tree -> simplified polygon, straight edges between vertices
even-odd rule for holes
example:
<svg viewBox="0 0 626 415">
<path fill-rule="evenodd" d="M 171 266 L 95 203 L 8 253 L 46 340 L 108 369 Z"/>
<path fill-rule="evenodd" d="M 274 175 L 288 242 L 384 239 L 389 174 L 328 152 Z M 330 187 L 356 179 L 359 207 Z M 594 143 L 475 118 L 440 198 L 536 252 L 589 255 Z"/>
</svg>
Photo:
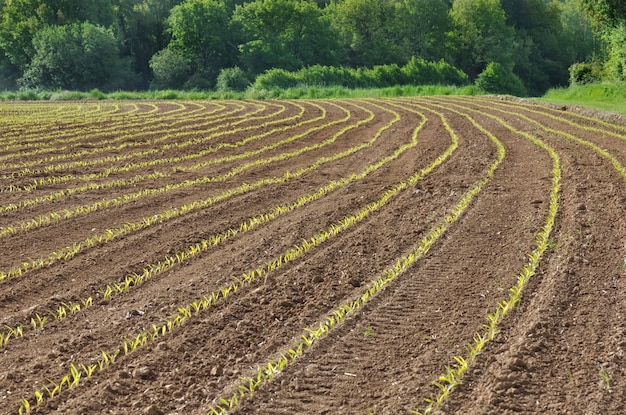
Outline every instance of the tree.
<svg viewBox="0 0 626 415">
<path fill-rule="evenodd" d="M 157 52 L 165 48 L 170 41 L 171 35 L 166 31 L 168 17 L 172 8 L 182 2 L 182 0 L 116 0 L 117 19 L 114 25 L 114 29 L 118 37 L 122 42 L 121 54 L 131 60 L 133 72 L 138 75 L 132 89 L 143 89 L 147 88 L 152 78 L 153 73 L 150 65 L 151 59 Z"/>
<path fill-rule="evenodd" d="M 608 51 L 607 58 L 604 69 L 606 78 L 615 81 L 626 81 L 626 21 L 606 31 L 605 38 L 608 44 Z"/>
<path fill-rule="evenodd" d="M 454 0 L 450 14 L 452 19 L 453 29 L 450 33 L 450 47 L 453 52 L 455 65 L 468 74 L 471 79 L 475 79 L 478 74 L 483 71 L 489 62 L 496 62 L 501 64 L 506 68 L 510 70 L 513 66 L 514 29 L 506 24 L 506 16 L 499 0 Z"/>
<path fill-rule="evenodd" d="M 622 0 L 580 0 L 580 2 L 586 11 L 597 20 L 609 23 L 614 26 L 619 24 L 621 22 L 626 22 L 626 3 Z"/>
<path fill-rule="evenodd" d="M 609 79 L 622 81 L 626 80 L 626 3 L 622 0 L 580 0 L 583 7 L 600 28 L 607 47 L 604 68 L 605 76 Z"/>
<path fill-rule="evenodd" d="M 227 92 L 234 91 L 243 91 L 250 85 L 250 81 L 244 71 L 238 67 L 231 68 L 223 68 L 218 76 L 216 88 L 219 91 Z"/>
<path fill-rule="evenodd" d="M 396 4 L 396 15 L 399 20 L 398 28 L 401 32 L 402 41 L 405 45 L 404 55 L 418 57 L 427 60 L 435 61 L 446 57 L 447 51 L 445 47 L 446 39 L 446 34 L 450 29 L 451 24 L 449 14 L 449 8 L 444 0 L 407 0 Z"/>
<path fill-rule="evenodd" d="M 36 33 L 45 26 L 52 25 L 62 25 L 89 21 L 94 24 L 108 27 L 114 21 L 114 11 L 111 0 L 93 0 L 87 1 L 65 0 L 13 0 L 5 3 L 0 16 L 0 47 L 5 53 L 10 62 L 23 71 L 35 54 L 35 50 L 33 40 Z"/>
<path fill-rule="evenodd" d="M 498 63 L 492 62 L 487 65 L 484 71 L 480 73 L 475 82 L 475 85 L 487 92 L 499 94 L 510 94 L 518 96 L 526 96 L 526 89 L 521 79 L 510 70 Z"/>
<path fill-rule="evenodd" d="M 35 53 L 32 61 L 19 82 L 22 87 L 29 88 L 56 89 L 89 90 L 95 88 L 106 90 L 111 90 L 123 87 L 124 74 L 126 69 L 119 55 L 119 49 L 117 40 L 111 30 L 88 23 L 76 24 L 60 26 L 48 26 L 40 30 L 36 35 L 33 42 Z"/>
<path fill-rule="evenodd" d="M 191 86 L 197 86 L 202 87 L 213 86 L 219 71 L 223 68 L 232 66 L 235 54 L 235 50 L 229 28 L 229 16 L 224 2 L 217 0 L 187 0 L 173 8 L 167 21 L 169 26 L 172 38 L 167 47 L 177 52 L 190 61 L 194 73 Z"/>
<path fill-rule="evenodd" d="M 150 67 L 153 72 L 154 76 L 151 86 L 157 89 L 180 89 L 184 87 L 191 74 L 191 61 L 181 53 L 171 48 L 165 48 L 154 55 L 150 61 Z"/>
<path fill-rule="evenodd" d="M 587 60 L 592 59 L 597 52 L 602 50 L 602 39 L 593 29 L 591 19 L 579 8 L 577 0 L 566 0 L 560 4 L 561 12 L 561 21 L 566 41 L 566 47 L 570 56 L 572 57 L 574 62 L 583 62 Z"/>
<path fill-rule="evenodd" d="M 0 49 L 0 90 L 11 90 L 16 88 L 17 84 L 17 80 L 21 74 L 19 70 L 11 63 L 6 55 Z"/>
<path fill-rule="evenodd" d="M 396 1 L 388 0 L 338 0 L 326 8 L 327 12 L 340 36 L 343 46 L 348 50 L 348 65 L 355 67 L 361 66 L 370 67 L 390 63 L 403 64 L 411 57 L 406 54 L 405 47 L 407 43 L 398 41 L 399 30 L 398 26 L 402 21 L 406 22 L 406 10 L 402 10 L 402 5 Z"/>
<path fill-rule="evenodd" d="M 294 70 L 313 64 L 338 65 L 340 53 L 336 34 L 332 29 L 329 22 L 323 15 L 317 4 L 308 0 L 257 0 L 237 7 L 233 15 L 233 24 L 241 35 L 240 50 L 243 65 L 250 73 L 257 74 L 271 68 L 279 68 Z"/>
<path fill-rule="evenodd" d="M 507 24 L 515 29 L 515 36 L 514 71 L 523 81 L 532 95 L 542 95 L 549 87 L 557 85 L 564 86 L 568 81 L 568 67 L 574 63 L 573 50 L 569 46 L 570 42 L 564 29 L 561 18 L 561 5 L 557 2 L 548 3 L 544 0 L 509 0 L 502 3 L 507 17 Z"/>
</svg>

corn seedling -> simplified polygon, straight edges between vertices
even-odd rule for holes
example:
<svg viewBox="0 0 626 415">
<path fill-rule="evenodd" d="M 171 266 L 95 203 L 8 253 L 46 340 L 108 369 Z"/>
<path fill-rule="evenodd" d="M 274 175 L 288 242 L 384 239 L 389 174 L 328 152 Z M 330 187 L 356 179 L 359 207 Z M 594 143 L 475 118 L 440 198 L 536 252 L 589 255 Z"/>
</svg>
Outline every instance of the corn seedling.
<svg viewBox="0 0 626 415">
<path fill-rule="evenodd" d="M 439 381 L 444 380 L 445 385 L 438 383 L 434 384 L 441 390 L 435 398 L 429 398 L 425 400 L 428 405 L 421 411 L 413 411 L 414 414 L 429 414 L 445 400 L 451 390 L 459 383 L 465 371 L 488 342 L 492 340 L 497 333 L 497 325 L 520 300 L 523 289 L 530 277 L 534 274 L 545 251 L 548 247 L 547 241 L 549 240 L 559 206 L 561 170 L 559 157 L 553 149 L 531 134 L 517 130 L 497 117 L 489 114 L 474 110 L 479 113 L 494 120 L 513 133 L 523 136 L 548 153 L 553 162 L 549 208 L 544 223 L 536 237 L 536 248 L 528 255 L 529 261 L 520 271 L 517 284 L 509 290 L 509 299 L 499 303 L 496 312 L 487 316 L 488 323 L 484 326 L 482 334 L 478 333 L 474 338 L 474 344 L 466 346 L 468 357 L 462 358 L 465 363 L 461 365 L 459 360 L 455 359 L 458 363 L 447 369 L 447 373 L 439 378 Z M 463 114 L 466 118 L 470 119 L 469 115 Z M 455 373 L 450 377 L 450 370 Z"/>
<path fill-rule="evenodd" d="M 407 255 L 398 259 L 391 267 L 381 272 L 381 276 L 366 289 L 368 299 L 382 289 L 398 275 L 406 270 L 415 261 L 427 253 L 430 248 L 446 230 L 448 226 L 456 221 L 467 207 L 472 199 L 488 181 L 482 180 L 474 188 L 470 189 L 458 203 L 453 215 L 448 216 L 439 224 Z M 281 370 L 299 355 L 295 351 L 311 348 L 315 342 L 323 338 L 337 325 L 344 320 L 347 316 L 357 311 L 365 302 L 363 294 L 359 294 L 356 299 L 340 306 L 331 313 L 324 321 L 319 322 L 316 328 L 306 328 L 297 345 L 280 354 L 280 358 L 269 363 L 267 368 L 258 370 L 257 377 L 259 384 L 270 380 L 273 376 L 275 366 L 279 366 Z M 459 358 L 454 366 L 448 369 L 447 374 L 439 379 L 449 384 L 445 385 L 441 384 L 442 394 L 444 390 L 446 395 L 458 382 L 460 378 L 454 369 L 466 370 L 469 364 L 467 360 Z M 505 157 L 504 146 L 492 135 L 494 142 L 498 144 L 499 151 L 497 160 L 487 169 L 487 174 L 493 172 L 499 165 Z M 332 232 L 340 232 L 343 223 L 354 223 L 351 219 L 330 227 L 330 231 L 319 232 L 316 237 L 320 239 L 329 237 Z M 386 192 L 378 202 L 388 200 L 398 192 L 408 187 L 405 183 L 395 187 L 396 192 L 392 191 Z M 224 412 L 231 408 L 224 406 L 209 407 L 209 413 L 215 413 Z M 374 211 L 384 203 L 375 202 L 364 209 L 369 212 Z M 431 165 L 432 169 L 424 169 L 421 171 L 430 171 L 445 159 L 440 157 Z M 415 183 L 422 176 L 415 174 L 409 181 Z M 458 140 L 453 131 L 446 122 L 452 138 Z M 447 153 L 451 153 L 455 147 L 451 147 Z M 375 286 L 378 291 L 371 291 Z M 313 246 L 317 238 L 313 238 Z M 352 217 L 361 217 L 358 214 Z M 238 389 L 240 394 L 243 389 Z M 446 120 L 441 114 L 442 120 Z M 439 402 L 444 398 L 438 398 Z"/>
<path fill-rule="evenodd" d="M 612 388 L 609 374 L 608 373 L 602 364 L 599 364 L 599 374 L 603 382 L 605 388 L 608 393 L 612 393 Z"/>
</svg>

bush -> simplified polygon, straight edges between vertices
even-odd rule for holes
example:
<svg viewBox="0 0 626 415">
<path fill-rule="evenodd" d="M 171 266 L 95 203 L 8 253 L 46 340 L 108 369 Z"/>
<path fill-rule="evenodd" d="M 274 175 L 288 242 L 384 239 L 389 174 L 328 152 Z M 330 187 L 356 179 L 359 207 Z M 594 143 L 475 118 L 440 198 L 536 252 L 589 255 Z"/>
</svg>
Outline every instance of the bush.
<svg viewBox="0 0 626 415">
<path fill-rule="evenodd" d="M 525 96 L 527 93 L 526 89 L 521 79 L 510 70 L 506 68 L 500 63 L 490 62 L 483 72 L 479 74 L 475 82 L 476 86 L 489 93 L 502 94 L 508 94 L 518 96 Z"/>
<path fill-rule="evenodd" d="M 180 99 L 180 95 L 178 91 L 174 90 L 164 90 L 166 91 L 161 91 L 156 94 L 156 99 L 169 100 L 173 100 Z"/>
<path fill-rule="evenodd" d="M 469 84 L 468 76 L 464 72 L 442 60 L 438 62 L 429 62 L 419 58 L 412 57 L 411 59 L 402 69 L 407 84 L 416 85 L 455 85 L 460 86 Z"/>
<path fill-rule="evenodd" d="M 583 85 L 592 83 L 596 82 L 600 80 L 602 76 L 602 70 L 600 66 L 596 64 L 590 63 L 577 63 L 570 66 L 569 68 L 570 80 L 569 78 L 570 85 Z"/>
<path fill-rule="evenodd" d="M 387 65 L 382 65 L 374 66 L 372 70 L 369 73 L 372 79 L 373 86 L 378 87 L 389 87 L 397 85 L 403 85 L 409 83 L 400 67 L 395 64 L 391 64 Z"/>
<path fill-rule="evenodd" d="M 298 86 L 299 82 L 298 78 L 296 74 L 279 68 L 271 69 L 262 74 L 258 75 L 254 84 L 255 88 L 260 89 L 265 89 L 269 90 L 276 88 L 285 89 Z"/>
<path fill-rule="evenodd" d="M 221 70 L 217 78 L 216 90 L 223 92 L 236 91 L 242 92 L 246 90 L 250 84 L 250 81 L 247 76 L 243 70 L 236 66 L 232 68 L 225 68 Z"/>
<path fill-rule="evenodd" d="M 106 99 L 106 95 L 96 87 L 89 92 L 89 96 L 94 99 L 101 100 Z"/>
<path fill-rule="evenodd" d="M 383 88 L 398 85 L 423 85 L 427 84 L 450 85 L 468 85 L 468 77 L 464 72 L 443 61 L 437 62 L 429 62 L 422 59 L 412 58 L 407 65 L 400 67 L 394 64 L 376 66 L 371 69 L 338 67 L 316 65 L 291 72 L 281 69 L 271 69 L 262 74 L 257 76 L 254 85 L 255 89 L 290 88 L 316 86 L 340 86 L 348 88 Z"/>
</svg>

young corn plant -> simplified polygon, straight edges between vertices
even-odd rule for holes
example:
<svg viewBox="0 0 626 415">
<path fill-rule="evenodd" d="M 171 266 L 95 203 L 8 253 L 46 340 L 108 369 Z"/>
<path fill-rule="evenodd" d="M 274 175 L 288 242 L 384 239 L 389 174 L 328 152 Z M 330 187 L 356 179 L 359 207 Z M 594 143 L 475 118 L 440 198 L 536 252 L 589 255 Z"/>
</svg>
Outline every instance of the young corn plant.
<svg viewBox="0 0 626 415">
<path fill-rule="evenodd" d="M 175 327 L 183 324 L 191 315 L 191 307 L 184 309 L 184 313 L 179 309 L 182 314 L 167 322 L 162 328 L 154 327 L 153 330 L 154 335 L 149 338 L 154 338 L 160 334 L 164 334 L 166 328 L 169 332 Z M 312 247 L 335 235 L 357 221 L 353 219 L 340 224 L 334 224 L 330 227 L 330 231 L 320 233 L 319 238 L 310 246 Z M 265 376 L 272 377 L 281 371 L 288 361 L 287 355 L 283 355 L 281 359 L 276 364 L 270 363 L 265 371 Z M 125 341 L 123 349 L 127 353 L 145 344 L 147 336 L 144 332 L 138 336 L 134 341 Z M 102 370 L 109 365 L 114 363 L 116 356 L 121 353 L 122 349 L 119 349 L 111 355 L 103 351 L 97 366 Z M 65 385 L 72 387 L 80 380 L 80 373 L 74 365 L 70 376 L 66 376 L 59 385 L 59 390 Z M 261 275 L 278 266 L 282 266 L 285 257 L 281 257 L 269 263 L 265 270 L 261 269 L 255 270 L 247 275 L 254 273 Z M 235 291 L 240 285 L 242 280 L 236 278 L 234 285 L 221 290 L 220 295 L 226 296 Z M 318 337 L 327 331 L 329 326 L 335 325 L 332 319 L 330 323 L 321 325 L 316 332 Z M 219 294 L 213 293 L 211 297 L 206 299 L 202 304 L 210 305 L 219 299 Z M 303 350 L 301 346 L 294 349 L 290 349 L 289 356 L 295 357 Z M 345 312 L 352 312 L 356 306 L 355 304 L 349 304 L 344 307 Z M 368 207 L 368 213 L 374 211 L 380 207 L 383 203 Z M 109 292 L 121 291 L 122 284 L 112 286 L 114 287 Z M 298 257 L 304 253 L 304 249 L 298 249 L 294 251 Z M 166 258 L 166 263 L 175 263 L 174 257 Z M 390 199 L 389 193 L 383 201 L 385 202 Z M 184 259 L 184 256 L 179 256 L 178 261 Z M 126 283 L 126 287 L 133 285 Z M 90 371 L 96 370 L 94 366 Z M 362 218 L 367 215 L 361 215 Z M 64 310 L 66 306 L 62 306 Z M 232 398 L 229 402 L 233 402 Z"/>
<path fill-rule="evenodd" d="M 495 313 L 488 315 L 488 322 L 483 328 L 483 333 L 478 333 L 474 338 L 474 344 L 466 347 L 468 351 L 468 358 L 462 358 L 467 364 L 460 365 L 456 358 L 457 364 L 448 368 L 446 375 L 442 375 L 439 380 L 445 379 L 445 385 L 437 382 L 433 383 L 441 390 L 435 398 L 429 398 L 425 400 L 428 405 L 421 411 L 412 411 L 413 414 L 429 414 L 443 402 L 455 386 L 460 383 L 463 374 L 486 344 L 494 338 L 497 333 L 497 325 L 520 301 L 521 294 L 527 281 L 534 275 L 542 257 L 548 246 L 546 242 L 549 238 L 554 225 L 559 205 L 561 172 L 560 160 L 556 152 L 542 141 L 530 134 L 515 129 L 497 117 L 482 112 L 476 111 L 495 120 L 515 134 L 520 134 L 547 152 L 552 160 L 553 165 L 552 172 L 552 183 L 550 191 L 550 202 L 548 212 L 544 223 L 537 235 L 535 249 L 528 255 L 529 261 L 520 271 L 517 284 L 509 290 L 509 299 L 499 303 Z M 454 374 L 450 376 L 451 369 Z"/>
<path fill-rule="evenodd" d="M 607 371 L 603 365 L 599 363 L 599 374 L 603 382 L 605 389 L 608 393 L 612 393 L 612 389 L 610 377 Z"/>
<path fill-rule="evenodd" d="M 276 366 L 283 370 L 288 364 L 299 356 L 305 349 L 309 349 L 317 341 L 321 339 L 348 316 L 354 313 L 369 299 L 401 273 L 405 271 L 415 261 L 422 257 L 445 231 L 448 226 L 456 221 L 468 205 L 471 200 L 478 191 L 470 190 L 460 202 L 454 216 L 445 218 L 442 224 L 435 227 L 408 255 L 398 259 L 391 267 L 381 272 L 381 277 L 376 280 L 366 290 L 367 295 L 361 294 L 354 300 L 342 305 L 336 309 L 314 329 L 306 328 L 297 346 L 281 354 L 279 359 L 269 363 L 267 368 L 259 370 L 257 377 L 259 385 L 270 380 L 274 375 Z M 448 370 L 446 375 L 439 379 L 449 384 L 447 385 L 440 384 L 446 394 L 456 383 L 458 378 L 454 369 L 459 368 L 466 370 L 469 362 L 462 358 L 458 358 L 454 367 Z M 340 221 L 338 225 L 331 226 L 330 231 L 317 234 L 317 239 L 323 239 L 328 237 L 334 232 L 338 232 L 343 229 L 342 225 L 354 222 L 347 220 Z M 224 404 L 209 408 L 209 413 L 224 413 L 231 409 Z M 385 203 L 370 204 L 363 212 L 373 212 Z M 499 157 L 494 163 L 496 167 L 502 162 L 505 154 L 502 147 Z M 380 200 L 387 201 L 390 196 L 397 194 L 393 192 L 384 194 Z M 248 387 L 238 389 L 239 397 L 246 391 L 254 392 Z M 407 186 L 398 186 L 394 189 L 398 192 Z M 416 181 L 421 177 L 415 174 L 412 179 Z M 440 163 L 444 160 L 438 159 L 434 163 Z M 356 217 L 360 217 L 357 213 Z"/>
</svg>

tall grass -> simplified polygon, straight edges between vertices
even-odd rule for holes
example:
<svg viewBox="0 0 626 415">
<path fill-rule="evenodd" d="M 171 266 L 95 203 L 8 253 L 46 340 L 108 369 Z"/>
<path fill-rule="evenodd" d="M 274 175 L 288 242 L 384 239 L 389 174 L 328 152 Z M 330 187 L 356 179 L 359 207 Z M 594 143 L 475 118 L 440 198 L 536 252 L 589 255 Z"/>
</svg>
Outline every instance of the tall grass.
<svg viewBox="0 0 626 415">
<path fill-rule="evenodd" d="M 600 109 L 619 113 L 626 114 L 626 82 L 616 82 L 612 83 L 597 83 L 582 85 L 571 86 L 567 88 L 550 89 L 543 97 L 537 99 L 540 101 L 565 105 L 576 105 Z"/>
</svg>

